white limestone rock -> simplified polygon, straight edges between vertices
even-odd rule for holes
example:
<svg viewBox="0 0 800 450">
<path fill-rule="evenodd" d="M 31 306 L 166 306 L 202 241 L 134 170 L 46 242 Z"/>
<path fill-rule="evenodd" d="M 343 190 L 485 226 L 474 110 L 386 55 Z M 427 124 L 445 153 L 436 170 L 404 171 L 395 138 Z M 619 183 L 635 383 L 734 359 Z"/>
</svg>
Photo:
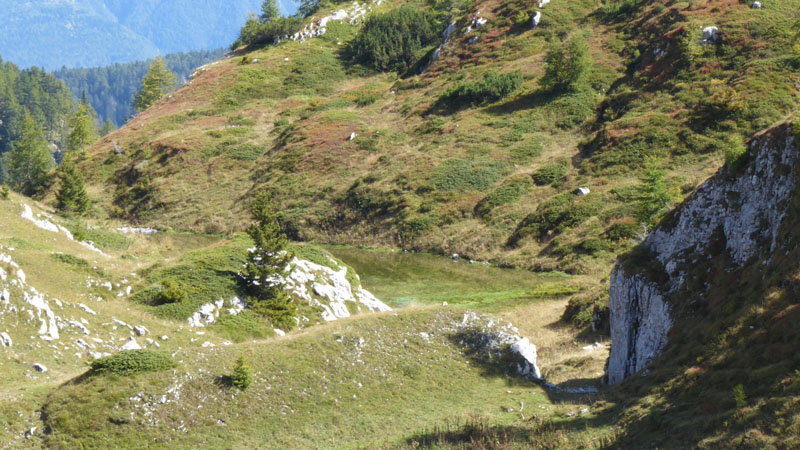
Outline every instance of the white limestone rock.
<svg viewBox="0 0 800 450">
<path fill-rule="evenodd" d="M 531 20 L 532 22 L 532 27 L 535 28 L 539 25 L 541 18 L 541 13 L 540 11 L 536 11 L 536 12 L 532 18 Z"/>
<path fill-rule="evenodd" d="M 128 350 L 138 350 L 142 349 L 142 348 L 137 341 L 133 337 L 129 337 L 127 341 L 124 345 L 119 348 L 123 351 Z"/>
<path fill-rule="evenodd" d="M 707 26 L 702 31 L 702 41 L 705 43 L 711 43 L 716 42 L 719 38 L 719 32 L 718 27 L 714 26 Z"/>
<path fill-rule="evenodd" d="M 669 298 L 682 287 L 697 259 L 688 260 L 686 255 L 699 255 L 704 262 L 714 235 L 719 234 L 732 263 L 741 268 L 750 258 L 772 254 L 780 246 L 778 230 L 787 214 L 796 183 L 793 173 L 798 153 L 794 135 L 790 125 L 782 125 L 755 138 L 749 143 L 750 161 L 741 174 L 731 174 L 729 168 L 723 168 L 714 176 L 700 186 L 680 208 L 676 214 L 652 231 L 641 244 L 651 252 L 666 279 L 658 284 L 640 274 L 628 273 L 619 262 L 612 272 L 609 293 L 612 345 L 607 369 L 608 383 L 617 383 L 638 372 L 663 351 L 668 343 L 667 335 L 674 324 Z"/>
<path fill-rule="evenodd" d="M 510 346 L 510 350 L 521 357 L 524 361 L 518 368 L 518 373 L 525 376 L 530 376 L 537 379 L 542 379 L 541 373 L 537 365 L 537 349 L 535 345 L 530 342 L 528 338 L 522 338 Z"/>
<path fill-rule="evenodd" d="M 37 371 L 41 373 L 45 373 L 48 372 L 48 368 L 42 364 L 40 363 L 35 363 L 33 366 L 33 368 Z"/>
<path fill-rule="evenodd" d="M 5 332 L 0 332 L 0 345 L 2 345 L 2 347 L 12 347 L 13 342 L 10 336 Z"/>
<path fill-rule="evenodd" d="M 149 335 L 150 331 L 145 327 L 140 325 L 141 326 L 134 326 L 134 331 L 137 336 L 142 336 Z"/>
</svg>

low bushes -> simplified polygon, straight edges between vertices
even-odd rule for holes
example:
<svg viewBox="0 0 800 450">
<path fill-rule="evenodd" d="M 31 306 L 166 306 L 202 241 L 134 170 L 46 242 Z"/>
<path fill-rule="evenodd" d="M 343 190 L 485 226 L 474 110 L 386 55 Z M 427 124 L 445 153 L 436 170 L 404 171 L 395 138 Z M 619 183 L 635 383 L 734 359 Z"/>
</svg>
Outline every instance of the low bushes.
<svg viewBox="0 0 800 450">
<path fill-rule="evenodd" d="M 472 82 L 461 82 L 444 94 L 434 105 L 434 109 L 454 110 L 466 108 L 471 106 L 489 104 L 505 98 L 515 92 L 522 86 L 523 78 L 519 71 L 502 74 L 491 70 L 484 74 L 482 79 Z"/>
<path fill-rule="evenodd" d="M 516 247 L 522 239 L 532 236 L 542 241 L 549 236 L 558 234 L 582 223 L 590 217 L 598 213 L 600 209 L 590 196 L 579 198 L 569 192 L 558 195 L 543 203 L 532 213 L 525 217 L 519 224 L 507 243 L 508 247 Z"/>
<path fill-rule="evenodd" d="M 90 365 L 92 373 L 99 374 L 112 374 L 126 376 L 149 372 L 154 372 L 164 370 L 175 367 L 177 365 L 171 356 L 167 352 L 142 349 L 144 350 L 128 350 L 94 360 Z"/>
<path fill-rule="evenodd" d="M 478 202 L 474 209 L 474 215 L 482 217 L 490 213 L 495 208 L 507 204 L 512 203 L 519 199 L 531 186 L 529 178 L 515 178 L 508 183 L 499 187 Z"/>
<path fill-rule="evenodd" d="M 545 166 L 536 171 L 532 176 L 533 180 L 536 185 L 542 186 L 554 184 L 560 184 L 565 178 L 567 171 L 567 167 L 562 163 L 553 163 Z"/>
</svg>

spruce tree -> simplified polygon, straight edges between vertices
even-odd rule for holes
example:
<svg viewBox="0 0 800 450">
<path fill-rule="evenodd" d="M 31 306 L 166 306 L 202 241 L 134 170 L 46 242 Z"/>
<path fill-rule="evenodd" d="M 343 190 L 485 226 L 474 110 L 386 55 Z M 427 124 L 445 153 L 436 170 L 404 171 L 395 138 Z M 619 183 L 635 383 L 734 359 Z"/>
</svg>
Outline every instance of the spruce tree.
<svg viewBox="0 0 800 450">
<path fill-rule="evenodd" d="M 134 101 L 134 108 L 138 111 L 144 111 L 155 103 L 176 86 L 176 77 L 166 66 L 163 59 L 159 55 L 151 64 L 148 72 L 142 80 L 141 89 L 136 95 Z"/>
<path fill-rule="evenodd" d="M 261 7 L 261 13 L 259 17 L 260 21 L 264 23 L 268 23 L 272 22 L 281 17 L 279 9 L 277 5 L 276 0 L 264 0 Z"/>
<path fill-rule="evenodd" d="M 58 170 L 58 174 L 61 186 L 56 198 L 57 202 L 57 209 L 63 213 L 72 214 L 80 216 L 88 212 L 90 201 L 86 192 L 84 184 L 84 180 L 75 163 L 70 155 L 67 155 Z"/>
<path fill-rule="evenodd" d="M 98 133 L 101 137 L 105 136 L 111 133 L 112 132 L 117 130 L 117 128 L 112 120 L 110 118 L 99 128 Z"/>
<path fill-rule="evenodd" d="M 244 275 L 247 285 L 248 297 L 247 302 L 250 309 L 269 318 L 275 326 L 289 330 L 295 326 L 296 306 L 285 290 L 282 278 L 286 275 L 289 262 L 293 256 L 287 249 L 288 240 L 285 234 L 281 231 L 279 222 L 268 193 L 262 192 L 256 198 L 252 205 L 251 210 L 254 222 L 247 230 L 255 245 L 249 253 Z"/>
<path fill-rule="evenodd" d="M 54 167 L 55 163 L 42 130 L 30 114 L 26 112 L 21 129 L 20 138 L 12 144 L 12 149 L 7 156 L 7 163 L 8 177 L 14 189 L 26 195 L 32 195 L 41 191 L 48 184 L 48 173 Z"/>
<path fill-rule="evenodd" d="M 74 152 L 83 152 L 87 146 L 96 140 L 96 114 L 89 104 L 82 100 L 79 104 L 77 110 L 69 120 L 68 126 L 70 130 L 67 139 L 67 151 Z"/>
</svg>

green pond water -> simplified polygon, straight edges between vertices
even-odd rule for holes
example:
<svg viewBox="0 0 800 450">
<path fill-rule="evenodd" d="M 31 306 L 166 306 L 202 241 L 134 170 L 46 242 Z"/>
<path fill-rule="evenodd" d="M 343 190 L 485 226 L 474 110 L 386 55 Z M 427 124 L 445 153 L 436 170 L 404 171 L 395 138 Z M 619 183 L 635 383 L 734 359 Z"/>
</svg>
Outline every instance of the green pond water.
<svg viewBox="0 0 800 450">
<path fill-rule="evenodd" d="M 552 298 L 575 293 L 580 289 L 578 283 L 571 276 L 561 273 L 535 273 L 523 270 L 488 267 L 479 262 L 472 264 L 464 260 L 455 261 L 446 257 L 423 253 L 406 253 L 399 251 L 368 249 L 340 246 L 326 246 L 328 251 L 355 269 L 361 278 L 363 286 L 391 306 L 400 306 L 449 303 L 473 307 L 491 308 L 534 299 Z"/>
</svg>

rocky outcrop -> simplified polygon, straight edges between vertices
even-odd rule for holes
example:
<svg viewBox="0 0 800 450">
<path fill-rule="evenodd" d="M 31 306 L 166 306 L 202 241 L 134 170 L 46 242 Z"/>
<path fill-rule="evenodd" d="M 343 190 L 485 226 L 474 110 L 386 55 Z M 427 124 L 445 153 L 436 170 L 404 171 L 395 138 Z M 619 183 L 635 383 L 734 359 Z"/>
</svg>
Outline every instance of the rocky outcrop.
<svg viewBox="0 0 800 450">
<path fill-rule="evenodd" d="M 748 164 L 736 173 L 727 166 L 699 187 L 689 199 L 654 229 L 640 245 L 638 258 L 628 257 L 619 261 L 613 271 L 610 284 L 610 316 L 612 347 L 607 370 L 608 382 L 614 384 L 638 372 L 663 351 L 668 342 L 668 335 L 674 323 L 672 303 L 680 296 L 697 295 L 693 292 L 686 293 L 684 288 L 692 270 L 698 263 L 711 260 L 714 256 L 728 258 L 733 268 L 745 265 L 752 258 L 766 256 L 777 250 L 779 228 L 787 213 L 796 185 L 794 170 L 798 155 L 791 125 L 781 125 L 752 139 L 748 144 Z"/>
</svg>

